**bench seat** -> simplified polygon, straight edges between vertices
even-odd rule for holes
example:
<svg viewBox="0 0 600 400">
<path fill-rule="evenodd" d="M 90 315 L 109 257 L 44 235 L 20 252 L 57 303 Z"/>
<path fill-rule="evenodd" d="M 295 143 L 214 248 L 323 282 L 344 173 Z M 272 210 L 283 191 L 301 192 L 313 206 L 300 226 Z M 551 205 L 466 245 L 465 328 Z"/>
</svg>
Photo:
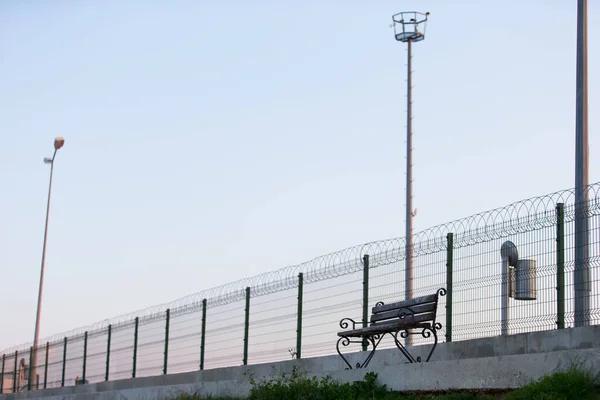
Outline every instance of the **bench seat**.
<svg viewBox="0 0 600 400">
<path fill-rule="evenodd" d="M 400 322 L 398 323 L 386 324 L 372 325 L 366 328 L 362 328 L 340 332 L 339 331 L 337 335 L 341 337 L 358 337 L 369 336 L 393 332 L 408 329 L 431 328 L 431 323 L 416 323 L 408 324 Z"/>
</svg>

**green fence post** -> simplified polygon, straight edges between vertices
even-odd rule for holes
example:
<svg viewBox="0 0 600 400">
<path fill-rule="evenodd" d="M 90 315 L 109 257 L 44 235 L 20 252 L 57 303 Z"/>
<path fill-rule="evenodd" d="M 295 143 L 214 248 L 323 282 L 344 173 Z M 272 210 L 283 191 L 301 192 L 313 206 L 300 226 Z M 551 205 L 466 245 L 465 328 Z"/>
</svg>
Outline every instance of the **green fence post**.
<svg viewBox="0 0 600 400">
<path fill-rule="evenodd" d="M 202 302 L 202 309 L 201 332 L 201 338 L 200 359 L 200 370 L 204 370 L 205 343 L 206 321 L 207 299 L 203 299 Z"/>
<path fill-rule="evenodd" d="M 557 244 L 557 289 L 557 325 L 558 329 L 565 329 L 565 244 L 564 221 L 564 203 L 558 203 L 556 208 L 557 214 L 557 236 L 556 240 Z"/>
<path fill-rule="evenodd" d="M 13 393 L 16 393 L 17 391 L 17 380 L 18 382 L 17 375 L 18 356 L 18 351 L 19 350 L 15 351 L 14 371 L 13 378 Z"/>
<path fill-rule="evenodd" d="M 247 365 L 248 357 L 248 345 L 249 325 L 250 291 L 250 287 L 247 287 L 246 290 L 245 314 L 244 335 L 244 342 L 243 361 L 243 365 Z"/>
<path fill-rule="evenodd" d="M 46 344 L 45 360 L 44 373 L 44 379 L 43 388 L 46 389 L 47 387 L 47 375 L 48 371 L 49 355 L 49 347 L 50 345 L 48 341 Z M 38 390 L 39 388 L 39 383 L 37 386 Z"/>
<path fill-rule="evenodd" d="M 137 360 L 138 336 L 139 332 L 139 317 L 135 317 L 134 334 L 134 340 L 133 353 L 132 378 L 136 378 Z"/>
<path fill-rule="evenodd" d="M 67 337 L 64 338 L 63 353 L 62 373 L 61 383 L 61 387 L 64 387 L 65 381 L 66 364 L 67 346 Z"/>
<path fill-rule="evenodd" d="M 365 254 L 363 257 L 363 294 L 362 325 L 365 329 L 368 325 L 369 311 L 368 307 L 369 303 L 369 255 Z M 362 342 L 362 351 L 367 351 L 368 342 L 364 339 Z"/>
<path fill-rule="evenodd" d="M 28 374 L 27 387 L 28 391 L 31 391 L 32 383 L 32 379 L 35 378 L 30 375 L 32 374 Z M 33 364 L 33 346 L 30 347 L 29 360 L 29 368 L 30 366 L 30 369 Z"/>
<path fill-rule="evenodd" d="M 111 343 L 112 325 L 110 324 L 108 325 L 107 340 L 107 353 L 106 360 L 105 377 L 105 381 L 109 381 L 110 363 L 110 357 Z"/>
<path fill-rule="evenodd" d="M 303 273 L 299 273 L 298 278 L 298 296 L 297 298 L 298 302 L 297 309 L 297 327 L 296 358 L 301 359 L 302 335 L 302 318 L 303 296 Z"/>
<path fill-rule="evenodd" d="M 86 373 L 87 353 L 88 337 L 88 333 L 89 332 L 85 331 L 84 336 L 84 343 L 83 358 L 82 377 L 82 382 L 85 383 Z"/>
<path fill-rule="evenodd" d="M 166 309 L 166 315 L 165 336 L 165 344 L 164 357 L 164 361 L 163 374 L 167 374 L 168 355 L 169 335 L 170 313 L 170 309 Z"/>
<path fill-rule="evenodd" d="M 4 380 L 5 374 L 4 376 L 5 366 L 6 355 L 4 354 L 3 353 L 2 360 L 2 368 L 1 373 L 2 379 L 0 379 L 0 394 L 4 393 L 3 392 Z"/>
<path fill-rule="evenodd" d="M 453 303 L 453 233 L 447 233 L 447 261 L 446 265 L 447 269 L 447 278 L 446 289 L 447 293 L 446 298 L 446 342 L 452 342 L 452 325 Z"/>
</svg>

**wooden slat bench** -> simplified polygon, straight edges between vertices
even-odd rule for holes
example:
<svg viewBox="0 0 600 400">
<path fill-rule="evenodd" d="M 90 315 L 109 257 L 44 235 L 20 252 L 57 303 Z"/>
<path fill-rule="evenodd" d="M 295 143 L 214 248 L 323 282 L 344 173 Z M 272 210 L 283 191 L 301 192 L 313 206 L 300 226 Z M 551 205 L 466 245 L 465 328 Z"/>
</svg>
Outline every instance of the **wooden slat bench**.
<svg viewBox="0 0 600 400">
<path fill-rule="evenodd" d="M 352 329 L 336 333 L 339 337 L 336 348 L 338 353 L 351 370 L 352 367 L 340 350 L 340 345 L 347 346 L 352 343 L 357 343 L 369 345 L 373 347 L 362 364 L 357 362 L 356 368 L 363 368 L 367 366 L 373 357 L 378 345 L 386 334 L 390 334 L 393 338 L 396 345 L 410 363 L 421 362 L 421 357 L 414 358 L 400 341 L 398 335 L 403 339 L 412 334 L 419 333 L 426 339 L 433 335 L 434 341 L 433 346 L 425 361 L 429 360 L 435 349 L 438 340 L 437 331 L 441 329 L 442 325 L 436 321 L 437 308 L 439 296 L 444 296 L 447 291 L 443 288 L 439 288 L 435 294 L 409 299 L 404 301 L 386 304 L 379 302 L 373 307 L 369 326 L 360 328 L 355 321 L 349 318 L 345 318 L 340 321 L 340 327 L 345 330 L 351 325 Z"/>
</svg>

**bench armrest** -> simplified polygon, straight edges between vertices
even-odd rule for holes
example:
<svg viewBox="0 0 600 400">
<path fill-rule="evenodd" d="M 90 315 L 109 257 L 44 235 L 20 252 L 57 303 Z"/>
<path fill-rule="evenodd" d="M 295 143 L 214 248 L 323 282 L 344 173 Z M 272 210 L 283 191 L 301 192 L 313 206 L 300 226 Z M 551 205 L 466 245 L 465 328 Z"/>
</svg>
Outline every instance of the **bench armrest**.
<svg viewBox="0 0 600 400">
<path fill-rule="evenodd" d="M 343 318 L 340 322 L 339 324 L 341 329 L 347 329 L 350 323 L 352 324 L 352 328 L 350 329 L 355 330 L 356 328 L 356 323 L 353 319 L 349 318 Z"/>
</svg>

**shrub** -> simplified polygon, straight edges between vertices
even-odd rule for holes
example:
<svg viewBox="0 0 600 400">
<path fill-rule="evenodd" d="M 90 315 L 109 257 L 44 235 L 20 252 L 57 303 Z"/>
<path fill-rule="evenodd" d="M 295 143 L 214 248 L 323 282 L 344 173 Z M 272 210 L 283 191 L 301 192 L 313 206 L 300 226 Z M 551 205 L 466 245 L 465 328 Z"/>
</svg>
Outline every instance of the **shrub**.
<svg viewBox="0 0 600 400">
<path fill-rule="evenodd" d="M 351 400 L 382 399 L 386 398 L 389 393 L 386 386 L 382 385 L 377 382 L 377 374 L 371 372 L 367 373 L 362 381 L 342 384 L 328 376 L 319 379 L 315 377 L 308 378 L 295 367 L 293 371 L 289 376 L 284 374 L 280 377 L 273 378 L 260 382 L 256 382 L 253 378 L 249 378 L 252 385 L 251 394 L 248 400 L 279 400 L 283 399 L 292 400 Z"/>
<path fill-rule="evenodd" d="M 506 400 L 586 400 L 600 399 L 596 385 L 597 379 L 591 372 L 583 370 L 576 366 L 572 366 L 568 369 L 542 378 L 535 382 L 511 392 L 506 398 Z"/>
</svg>

